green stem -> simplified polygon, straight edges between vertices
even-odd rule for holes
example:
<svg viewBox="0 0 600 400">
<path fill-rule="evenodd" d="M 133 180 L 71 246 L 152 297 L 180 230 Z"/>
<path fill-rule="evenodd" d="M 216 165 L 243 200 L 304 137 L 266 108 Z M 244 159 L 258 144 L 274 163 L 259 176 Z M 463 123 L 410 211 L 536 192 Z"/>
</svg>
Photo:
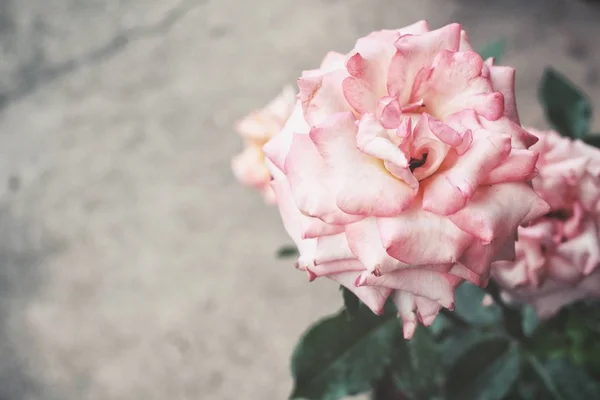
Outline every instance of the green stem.
<svg viewBox="0 0 600 400">
<path fill-rule="evenodd" d="M 548 391 L 553 397 L 556 400 L 565 400 L 558 390 L 551 377 L 547 373 L 544 367 L 534 355 L 528 354 L 527 359 L 529 363 L 533 370 L 542 382 Z"/>
<path fill-rule="evenodd" d="M 407 400 L 403 393 L 398 389 L 394 381 L 392 374 L 389 371 L 384 373 L 384 375 L 375 385 L 371 394 L 371 400 Z"/>
<path fill-rule="evenodd" d="M 499 306 L 502 312 L 504 326 L 510 335 L 521 342 L 526 342 L 527 338 L 523 331 L 522 324 L 522 317 L 521 312 L 506 305 L 500 294 L 500 289 L 494 281 L 490 281 L 485 291 L 492 296 L 495 304 Z"/>
<path fill-rule="evenodd" d="M 441 314 L 457 327 L 463 328 L 467 328 L 469 327 L 469 323 L 459 315 L 445 308 L 441 308 Z"/>
</svg>

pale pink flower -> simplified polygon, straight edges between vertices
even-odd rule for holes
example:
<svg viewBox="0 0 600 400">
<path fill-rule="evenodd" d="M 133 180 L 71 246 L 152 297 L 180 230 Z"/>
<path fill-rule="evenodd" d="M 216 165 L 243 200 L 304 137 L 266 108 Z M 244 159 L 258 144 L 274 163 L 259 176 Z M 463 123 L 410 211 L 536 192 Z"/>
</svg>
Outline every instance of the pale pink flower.
<svg viewBox="0 0 600 400">
<path fill-rule="evenodd" d="M 244 140 L 244 150 L 232 159 L 232 169 L 237 179 L 245 185 L 253 187 L 261 192 L 267 203 L 275 203 L 275 198 L 270 184 L 271 174 L 266 165 L 266 159 L 262 148 L 265 143 L 280 131 L 293 110 L 296 100 L 296 95 L 293 86 L 286 86 L 279 95 L 262 109 L 252 112 L 236 124 L 236 130 Z"/>
<path fill-rule="evenodd" d="M 552 131 L 532 131 L 541 139 L 531 148 L 540 154 L 537 166 L 539 174 L 533 181 L 534 190 L 551 205 L 551 211 L 533 222 L 530 226 L 519 228 L 519 239 L 516 245 L 516 258 L 514 262 L 502 261 L 494 264 L 493 275 L 510 298 L 532 304 L 542 318 L 550 317 L 566 305 L 579 300 L 594 298 L 600 298 L 600 244 L 598 228 L 600 224 L 600 151 L 578 140 L 573 141 Z"/>
<path fill-rule="evenodd" d="M 418 319 L 425 325 L 430 325 L 442 307 L 453 309 L 455 288 L 466 279 L 478 284 L 486 284 L 491 260 L 510 258 L 514 253 L 514 240 L 517 226 L 547 212 L 547 204 L 536 195 L 527 182 L 534 176 L 537 155 L 527 149 L 537 140 L 520 126 L 514 99 L 514 69 L 493 65 L 493 60 L 484 61 L 470 47 L 465 34 L 457 23 L 430 32 L 425 20 L 405 28 L 375 32 L 359 40 L 349 54 L 329 53 L 319 69 L 304 72 L 298 82 L 300 92 L 295 109 L 282 131 L 264 146 L 275 179 L 272 183 L 286 228 L 300 249 L 299 268 L 307 271 L 310 279 L 326 276 L 349 288 L 375 312 L 381 312 L 387 297 L 392 297 L 404 322 L 404 337 L 412 337 Z"/>
</svg>

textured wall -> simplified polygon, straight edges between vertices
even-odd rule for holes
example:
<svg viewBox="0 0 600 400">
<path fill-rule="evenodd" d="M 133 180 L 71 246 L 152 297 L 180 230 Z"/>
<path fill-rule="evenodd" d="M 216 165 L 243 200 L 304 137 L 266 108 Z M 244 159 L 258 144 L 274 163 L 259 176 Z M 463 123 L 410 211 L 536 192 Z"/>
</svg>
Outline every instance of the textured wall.
<svg viewBox="0 0 600 400">
<path fill-rule="evenodd" d="M 259 196 L 235 183 L 229 170 L 229 158 L 242 146 L 230 128 L 234 120 L 273 97 L 284 83 L 292 82 L 302 69 L 314 67 L 328 49 L 347 51 L 357 36 L 382 27 L 395 28 L 426 17 L 434 27 L 455 20 L 464 24 L 477 47 L 503 35 L 510 41 L 505 61 L 518 67 L 518 95 L 524 122 L 543 126 L 534 91 L 544 66 L 552 64 L 584 87 L 600 107 L 600 50 L 598 46 L 600 9 L 572 0 L 252 0 L 0 0 L 0 400 L 38 399 L 45 400 L 284 399 L 292 386 L 287 364 L 292 347 L 307 323 L 338 308 L 341 301 L 335 286 L 326 282 L 307 283 L 303 275 L 272 255 L 278 246 L 288 243 L 275 210 L 264 206 Z"/>
</svg>

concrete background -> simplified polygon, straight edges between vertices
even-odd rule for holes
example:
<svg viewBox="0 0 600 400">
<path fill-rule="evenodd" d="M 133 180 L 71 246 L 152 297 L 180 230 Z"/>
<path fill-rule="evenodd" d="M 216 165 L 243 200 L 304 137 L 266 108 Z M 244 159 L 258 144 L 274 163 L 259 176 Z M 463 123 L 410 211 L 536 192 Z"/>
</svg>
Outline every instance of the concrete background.
<svg viewBox="0 0 600 400">
<path fill-rule="evenodd" d="M 339 308 L 341 301 L 335 285 L 325 282 L 307 283 L 304 275 L 273 256 L 278 247 L 288 243 L 275 209 L 266 207 L 259 196 L 235 183 L 229 168 L 230 158 L 242 145 L 232 130 L 232 122 L 272 98 L 287 82 L 293 82 L 302 69 L 315 67 L 327 50 L 348 51 L 356 38 L 374 29 L 400 27 L 420 19 L 429 19 L 434 28 L 455 20 L 465 25 L 476 47 L 502 36 L 509 40 L 505 62 L 518 67 L 518 97 L 523 121 L 543 128 L 544 124 L 534 93 L 544 66 L 553 65 L 579 83 L 599 105 L 600 48 L 600 9 L 575 0 L 254 0 L 0 0 L 0 399 L 86 400 L 243 399 L 284 399 L 291 389 L 288 362 L 293 345 L 308 323 Z"/>
</svg>

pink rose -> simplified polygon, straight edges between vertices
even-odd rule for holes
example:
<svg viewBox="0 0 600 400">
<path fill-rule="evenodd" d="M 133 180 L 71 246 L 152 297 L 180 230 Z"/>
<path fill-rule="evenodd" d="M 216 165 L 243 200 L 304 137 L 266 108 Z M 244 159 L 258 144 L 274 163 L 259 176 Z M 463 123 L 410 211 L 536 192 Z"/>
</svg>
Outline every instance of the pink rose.
<svg viewBox="0 0 600 400">
<path fill-rule="evenodd" d="M 539 218 L 528 227 L 518 229 L 519 239 L 516 245 L 516 258 L 515 262 L 503 261 L 494 264 L 493 276 L 505 290 L 507 297 L 532 304 L 542 318 L 550 317 L 567 304 L 583 299 L 600 298 L 600 246 L 598 227 L 600 223 L 600 151 L 580 141 L 573 141 L 551 131 L 536 133 L 540 141 L 531 148 L 540 154 L 537 166 L 539 174 L 533 181 L 534 190 L 551 205 L 551 212 Z"/>
<path fill-rule="evenodd" d="M 280 131 L 293 110 L 296 100 L 295 92 L 292 86 L 286 86 L 279 95 L 262 109 L 251 113 L 237 123 L 236 127 L 238 132 L 244 140 L 245 147 L 241 154 L 234 157 L 232 161 L 232 170 L 239 181 L 260 191 L 267 202 L 274 203 L 275 199 L 270 185 L 271 177 L 262 148 L 265 143 Z"/>
<path fill-rule="evenodd" d="M 433 31 L 422 21 L 406 28 L 375 32 L 359 40 L 349 54 L 329 53 L 319 69 L 304 72 L 298 82 L 300 91 L 295 109 L 282 131 L 264 146 L 275 179 L 272 183 L 286 228 L 299 247 L 298 267 L 308 273 L 310 279 L 326 276 L 349 288 L 376 313 L 381 312 L 387 297 L 392 297 L 404 322 L 404 337 L 411 338 L 418 318 L 425 325 L 431 324 L 442 307 L 453 309 L 455 288 L 466 279 L 478 284 L 486 284 L 492 260 L 510 258 L 513 254 L 517 226 L 547 213 L 547 204 L 535 194 L 527 182 L 534 176 L 537 155 L 528 149 L 537 139 L 520 127 L 514 99 L 514 72 L 513 68 L 493 66 L 491 59 L 485 62 L 472 50 L 459 24 L 453 24 Z"/>
</svg>

